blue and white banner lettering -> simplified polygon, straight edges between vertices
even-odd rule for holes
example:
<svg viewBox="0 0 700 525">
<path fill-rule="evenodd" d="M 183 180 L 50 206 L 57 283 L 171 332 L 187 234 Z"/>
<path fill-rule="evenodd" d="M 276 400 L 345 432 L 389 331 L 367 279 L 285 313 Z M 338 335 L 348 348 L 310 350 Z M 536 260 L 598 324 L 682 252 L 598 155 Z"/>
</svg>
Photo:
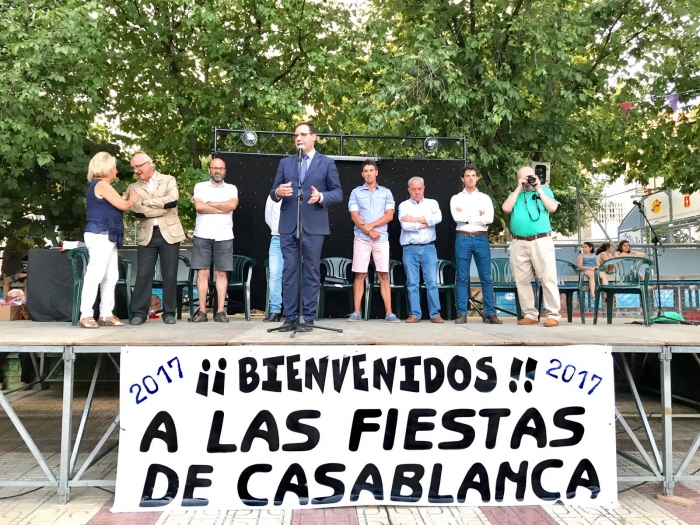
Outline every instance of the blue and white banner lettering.
<svg viewBox="0 0 700 525">
<path fill-rule="evenodd" d="M 617 500 L 612 353 L 606 347 L 582 345 L 557 347 L 284 346 L 122 348 L 121 358 L 120 433 L 115 511 L 171 510 L 182 507 L 202 507 L 210 509 L 279 508 L 285 509 L 354 505 L 538 505 L 557 502 L 586 506 L 615 506 Z"/>
</svg>

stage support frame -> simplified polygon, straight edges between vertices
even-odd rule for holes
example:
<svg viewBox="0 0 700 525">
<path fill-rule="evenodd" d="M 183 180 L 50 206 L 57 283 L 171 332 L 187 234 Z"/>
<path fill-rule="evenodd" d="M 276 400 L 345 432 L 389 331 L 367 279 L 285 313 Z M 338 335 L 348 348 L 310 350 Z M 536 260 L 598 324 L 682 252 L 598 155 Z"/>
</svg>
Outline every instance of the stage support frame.
<svg viewBox="0 0 700 525">
<path fill-rule="evenodd" d="M 0 352 L 29 352 L 40 355 L 40 366 L 33 360 L 39 382 L 43 383 L 51 377 L 59 365 L 55 366 L 48 375 L 43 375 L 44 353 L 61 354 L 63 366 L 63 387 L 60 454 L 58 477 L 48 464 L 9 402 L 5 393 L 0 392 L 0 405 L 28 447 L 30 452 L 45 475 L 45 479 L 28 480 L 10 479 L 0 479 L 0 486 L 25 487 L 56 487 L 60 504 L 69 502 L 72 487 L 115 487 L 115 480 L 93 479 L 82 479 L 88 470 L 103 457 L 117 446 L 115 442 L 103 450 L 111 434 L 120 427 L 118 414 L 78 469 L 78 457 L 89 416 L 103 358 L 102 354 L 106 354 L 118 371 L 119 367 L 113 355 L 119 353 L 122 348 L 113 346 L 15 346 L 1 345 Z M 616 409 L 616 418 L 635 446 L 642 459 L 627 452 L 618 450 L 620 456 L 648 471 L 650 475 L 636 476 L 618 476 L 619 482 L 661 482 L 663 495 L 672 496 L 676 482 L 700 482 L 700 475 L 684 475 L 685 470 L 700 447 L 700 431 L 696 436 L 676 469 L 673 460 L 673 423 L 671 362 L 674 354 L 688 353 L 700 354 L 700 347 L 656 346 L 643 347 L 625 346 L 611 346 L 611 350 L 616 358 L 616 364 L 626 379 L 644 428 L 645 435 L 651 446 L 651 451 L 646 450 L 618 409 Z M 660 450 L 654 438 L 648 416 L 645 412 L 627 356 L 629 354 L 658 354 L 660 362 L 660 391 L 662 432 Z M 80 354 L 99 354 L 91 380 L 85 407 L 82 413 L 75 442 L 72 438 L 72 422 L 74 395 L 75 362 Z"/>
</svg>

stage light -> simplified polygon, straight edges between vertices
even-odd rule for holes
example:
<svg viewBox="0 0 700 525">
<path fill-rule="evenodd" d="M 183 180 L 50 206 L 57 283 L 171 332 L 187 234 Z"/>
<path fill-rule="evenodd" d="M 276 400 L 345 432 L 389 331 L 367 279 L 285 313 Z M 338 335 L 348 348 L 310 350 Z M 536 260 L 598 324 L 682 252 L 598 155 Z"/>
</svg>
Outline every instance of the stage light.
<svg viewBox="0 0 700 525">
<path fill-rule="evenodd" d="M 241 140 L 242 140 L 243 144 L 249 147 L 253 146 L 257 143 L 258 139 L 257 133 L 253 131 L 245 131 L 242 136 Z"/>
<path fill-rule="evenodd" d="M 432 137 L 427 137 L 424 141 L 423 146 L 424 150 L 428 153 L 432 153 L 436 151 L 439 145 L 439 141 L 436 138 Z"/>
</svg>

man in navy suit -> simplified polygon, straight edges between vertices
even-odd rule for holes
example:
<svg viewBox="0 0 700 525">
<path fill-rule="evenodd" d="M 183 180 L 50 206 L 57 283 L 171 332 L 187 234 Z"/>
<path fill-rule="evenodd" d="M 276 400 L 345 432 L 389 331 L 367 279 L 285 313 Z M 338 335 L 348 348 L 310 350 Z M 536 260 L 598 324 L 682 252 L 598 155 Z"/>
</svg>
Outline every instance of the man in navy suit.
<svg viewBox="0 0 700 525">
<path fill-rule="evenodd" d="M 343 195 L 336 166 L 333 160 L 315 151 L 316 130 L 311 123 L 305 122 L 295 127 L 295 146 L 303 150 L 301 168 L 296 155 L 284 158 L 280 162 L 270 196 L 275 202 L 282 200 L 279 225 L 280 243 L 284 261 L 283 280 L 283 301 L 286 320 L 280 331 L 293 331 L 300 314 L 307 324 L 298 331 L 311 331 L 315 320 L 320 280 L 320 258 L 325 234 L 330 234 L 327 206 L 343 201 Z M 303 305 L 299 305 L 299 246 L 296 238 L 297 206 L 297 189 L 300 179 L 303 195 L 301 214 L 302 222 L 302 248 L 304 260 L 303 279 Z"/>
</svg>

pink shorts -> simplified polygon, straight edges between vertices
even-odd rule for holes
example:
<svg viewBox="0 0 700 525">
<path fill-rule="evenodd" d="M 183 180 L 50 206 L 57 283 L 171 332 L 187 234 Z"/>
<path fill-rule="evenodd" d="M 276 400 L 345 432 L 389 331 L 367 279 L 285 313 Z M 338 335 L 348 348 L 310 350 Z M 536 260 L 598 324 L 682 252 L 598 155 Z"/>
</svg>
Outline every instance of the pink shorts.
<svg viewBox="0 0 700 525">
<path fill-rule="evenodd" d="M 352 272 L 358 273 L 367 273 L 370 260 L 370 256 L 373 258 L 376 270 L 379 272 L 389 272 L 389 241 L 367 241 L 354 237 Z"/>
</svg>

